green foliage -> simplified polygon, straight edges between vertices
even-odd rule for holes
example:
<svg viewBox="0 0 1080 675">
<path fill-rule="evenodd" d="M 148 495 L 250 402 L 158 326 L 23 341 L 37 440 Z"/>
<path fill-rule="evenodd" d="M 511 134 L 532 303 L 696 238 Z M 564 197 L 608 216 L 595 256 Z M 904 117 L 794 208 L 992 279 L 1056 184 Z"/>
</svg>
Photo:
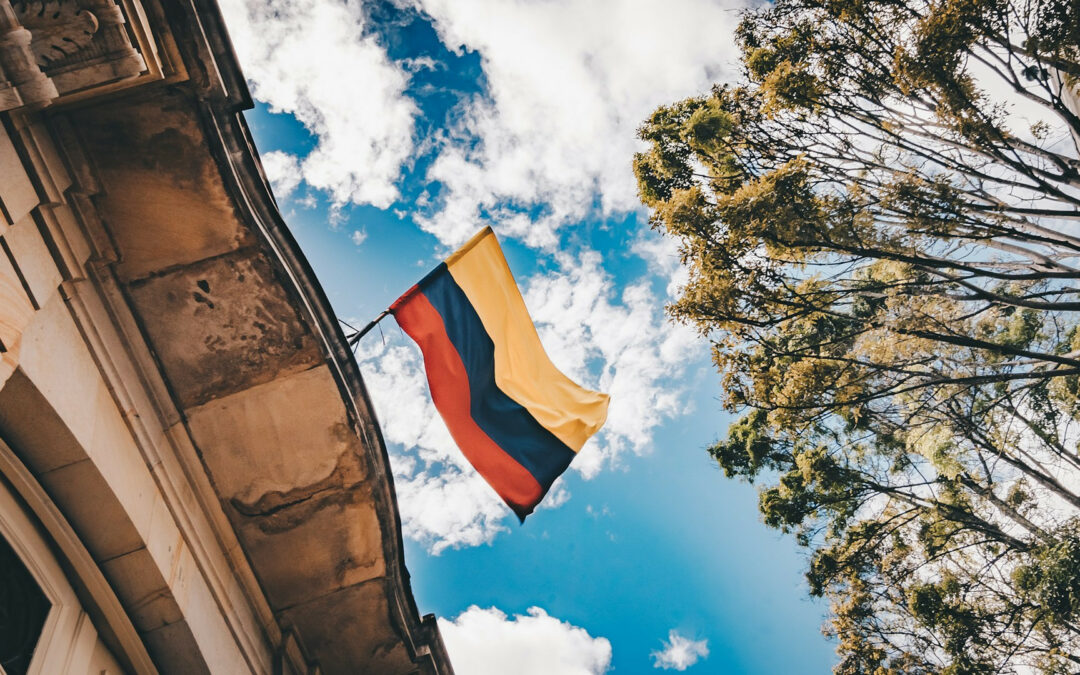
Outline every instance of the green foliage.
<svg viewBox="0 0 1080 675">
<path fill-rule="evenodd" d="M 729 478 L 737 476 L 753 480 L 762 469 L 778 469 L 786 463 L 788 455 L 777 449 L 767 434 L 767 417 L 762 411 L 754 410 L 734 423 L 729 428 L 727 438 L 709 448 L 709 452 Z"/>
<path fill-rule="evenodd" d="M 744 69 L 743 81 L 658 109 L 639 130 L 648 147 L 633 160 L 642 200 L 652 211 L 652 226 L 677 239 L 691 278 L 668 312 L 710 341 L 729 409 L 742 415 L 709 451 L 727 476 L 758 483 L 762 518 L 810 548 L 809 591 L 828 600 L 840 659 L 835 672 L 844 674 L 1074 672 L 1080 664 L 1079 571 L 1080 469 L 1075 423 L 1080 407 L 1080 239 L 1070 233 L 1080 210 L 1080 161 L 1066 139 L 1080 130 L 1067 98 L 1078 74 L 1078 4 L 1060 0 L 778 0 L 745 14 L 737 32 Z M 1043 118 L 1023 120 L 1025 133 L 1011 129 L 1010 106 L 1019 100 L 1042 110 Z"/>
<path fill-rule="evenodd" d="M 1041 622 L 1055 626 L 1067 626 L 1076 621 L 1080 612 L 1080 540 L 1074 534 L 1069 534 L 1056 541 L 1038 548 L 1031 556 L 1031 561 L 1015 570 L 1013 574 L 1013 580 L 1023 597 L 1039 609 Z"/>
</svg>

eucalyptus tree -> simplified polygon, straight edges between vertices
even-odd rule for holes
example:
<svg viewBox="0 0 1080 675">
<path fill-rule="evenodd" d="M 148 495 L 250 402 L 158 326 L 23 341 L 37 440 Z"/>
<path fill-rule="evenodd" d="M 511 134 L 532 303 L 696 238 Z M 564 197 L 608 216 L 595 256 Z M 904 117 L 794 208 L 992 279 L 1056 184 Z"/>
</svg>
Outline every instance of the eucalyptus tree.
<svg viewBox="0 0 1080 675">
<path fill-rule="evenodd" d="M 658 109 L 639 130 L 649 149 L 634 157 L 641 197 L 653 212 L 653 226 L 678 239 L 690 279 L 668 312 L 710 339 L 729 407 L 743 415 L 710 451 L 726 474 L 760 483 L 760 508 L 767 523 L 794 534 L 810 551 L 810 592 L 831 599 L 830 623 L 841 657 L 836 673 L 935 673 L 1076 672 L 1080 666 L 1080 343 L 1080 116 L 1080 4 L 1072 0 L 778 0 L 744 15 L 736 33 L 744 72 L 743 80 Z"/>
</svg>

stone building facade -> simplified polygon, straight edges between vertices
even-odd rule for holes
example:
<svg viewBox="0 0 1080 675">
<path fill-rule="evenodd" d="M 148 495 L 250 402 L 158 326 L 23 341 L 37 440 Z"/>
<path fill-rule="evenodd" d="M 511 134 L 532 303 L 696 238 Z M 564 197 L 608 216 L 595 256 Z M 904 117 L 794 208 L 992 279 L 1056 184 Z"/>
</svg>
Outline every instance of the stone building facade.
<svg viewBox="0 0 1080 675">
<path fill-rule="evenodd" d="M 363 381 L 325 296 L 275 206 L 241 112 L 252 103 L 213 0 L 0 0 L 0 673 L 328 673 L 450 674 L 452 670 L 433 617 L 418 615 L 404 564 L 399 518 L 386 450 Z"/>
</svg>

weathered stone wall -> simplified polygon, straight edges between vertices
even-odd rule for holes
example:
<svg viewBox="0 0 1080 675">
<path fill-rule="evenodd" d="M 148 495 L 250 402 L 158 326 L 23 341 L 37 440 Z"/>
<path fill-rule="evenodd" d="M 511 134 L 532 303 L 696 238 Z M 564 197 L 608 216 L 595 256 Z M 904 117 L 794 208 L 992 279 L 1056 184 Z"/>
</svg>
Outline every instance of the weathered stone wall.
<svg viewBox="0 0 1080 675">
<path fill-rule="evenodd" d="M 0 137 L 2 225 L 0 266 L 0 325 L 4 329 L 3 385 L 0 389 L 0 433 L 68 521 L 123 606 L 131 626 L 106 627 L 105 632 L 122 633 L 133 628 L 138 638 L 127 635 L 127 649 L 139 652 L 139 641 L 162 672 L 239 672 L 270 669 L 272 644 L 247 601 L 229 560 L 207 518 L 194 507 L 200 501 L 174 458 L 171 469 L 155 453 L 170 453 L 170 429 L 161 424 L 150 393 L 140 386 L 140 365 L 131 357 L 129 340 L 110 315 L 92 243 L 84 235 L 72 197 L 83 188 L 75 183 L 48 124 L 42 120 L 11 120 Z M 145 655 L 127 654 L 128 667 L 147 666 Z M 250 644 L 242 645 L 235 634 L 248 634 Z"/>
<path fill-rule="evenodd" d="M 213 3 L 144 5 L 161 54 L 172 54 L 171 76 L 41 108 L 0 114 L 0 462 L 0 475 L 8 479 L 41 520 L 70 569 L 71 582 L 109 649 L 130 673 L 452 673 L 432 616 L 420 618 L 409 590 L 388 458 L 358 371 L 324 296 L 276 210 L 238 108 L 250 103 Z"/>
</svg>

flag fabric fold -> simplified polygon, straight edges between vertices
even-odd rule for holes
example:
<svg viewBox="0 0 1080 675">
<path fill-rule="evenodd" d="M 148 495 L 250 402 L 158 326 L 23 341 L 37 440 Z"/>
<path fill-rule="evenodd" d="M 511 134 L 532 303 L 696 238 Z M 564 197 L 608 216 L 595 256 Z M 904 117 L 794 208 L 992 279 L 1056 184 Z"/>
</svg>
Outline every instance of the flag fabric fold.
<svg viewBox="0 0 1080 675">
<path fill-rule="evenodd" d="M 420 346 L 433 401 L 463 454 L 523 522 L 591 436 L 605 423 L 609 396 L 582 388 L 560 372 L 548 358 L 492 230 L 485 228 L 389 307 L 402 329 Z"/>
</svg>

